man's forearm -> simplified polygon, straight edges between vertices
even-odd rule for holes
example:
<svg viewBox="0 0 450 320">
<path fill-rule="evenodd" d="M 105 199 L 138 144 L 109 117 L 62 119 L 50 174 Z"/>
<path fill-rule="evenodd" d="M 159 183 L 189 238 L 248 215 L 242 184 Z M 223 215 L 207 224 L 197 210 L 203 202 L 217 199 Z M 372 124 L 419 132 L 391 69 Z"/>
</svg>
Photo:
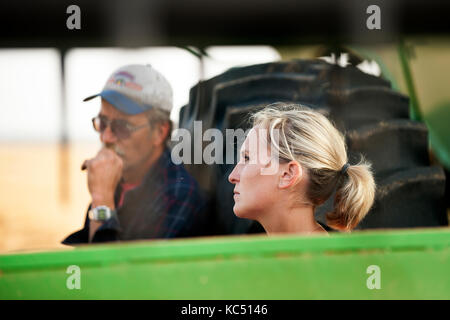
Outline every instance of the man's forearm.
<svg viewBox="0 0 450 320">
<path fill-rule="evenodd" d="M 104 222 L 90 220 L 89 227 L 89 242 L 92 242 L 92 240 L 95 234 L 98 229 L 103 223 Z"/>
</svg>

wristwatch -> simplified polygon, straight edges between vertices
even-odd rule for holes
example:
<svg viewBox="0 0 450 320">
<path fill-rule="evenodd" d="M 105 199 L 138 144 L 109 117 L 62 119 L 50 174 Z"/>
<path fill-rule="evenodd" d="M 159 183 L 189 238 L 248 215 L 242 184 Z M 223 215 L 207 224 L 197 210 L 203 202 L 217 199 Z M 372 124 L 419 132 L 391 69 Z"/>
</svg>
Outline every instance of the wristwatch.
<svg viewBox="0 0 450 320">
<path fill-rule="evenodd" d="M 116 215 L 116 210 L 114 210 L 106 206 L 99 206 L 89 210 L 88 215 L 89 215 L 89 219 L 96 221 L 105 221 Z"/>
</svg>

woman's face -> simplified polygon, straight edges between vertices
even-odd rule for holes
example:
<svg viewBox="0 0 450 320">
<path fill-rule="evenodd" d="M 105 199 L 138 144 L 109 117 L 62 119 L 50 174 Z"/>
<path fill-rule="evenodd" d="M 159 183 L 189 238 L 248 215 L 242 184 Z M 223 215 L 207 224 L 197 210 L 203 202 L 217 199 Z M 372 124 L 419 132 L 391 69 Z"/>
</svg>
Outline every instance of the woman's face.
<svg viewBox="0 0 450 320">
<path fill-rule="evenodd" d="M 278 187 L 278 174 L 279 170 L 276 159 L 271 155 L 270 150 L 266 142 L 266 130 L 254 126 L 249 133 L 240 150 L 240 160 L 235 167 L 229 176 L 229 181 L 235 185 L 234 192 L 234 198 L 235 204 L 233 209 L 235 214 L 239 217 L 257 220 L 257 217 L 262 214 L 267 210 L 277 201 Z"/>
</svg>

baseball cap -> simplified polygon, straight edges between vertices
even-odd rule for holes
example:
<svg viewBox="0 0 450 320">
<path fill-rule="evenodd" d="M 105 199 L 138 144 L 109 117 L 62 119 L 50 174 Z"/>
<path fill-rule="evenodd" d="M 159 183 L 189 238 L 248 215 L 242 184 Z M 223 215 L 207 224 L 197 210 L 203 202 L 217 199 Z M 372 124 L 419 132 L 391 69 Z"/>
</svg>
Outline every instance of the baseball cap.
<svg viewBox="0 0 450 320">
<path fill-rule="evenodd" d="M 98 96 L 100 96 L 120 111 L 131 115 L 138 114 L 156 107 L 170 112 L 172 108 L 172 89 L 167 79 L 150 65 L 140 65 L 136 64 L 123 66 L 112 73 L 100 93 L 87 97 L 82 101 L 88 101 Z"/>
</svg>

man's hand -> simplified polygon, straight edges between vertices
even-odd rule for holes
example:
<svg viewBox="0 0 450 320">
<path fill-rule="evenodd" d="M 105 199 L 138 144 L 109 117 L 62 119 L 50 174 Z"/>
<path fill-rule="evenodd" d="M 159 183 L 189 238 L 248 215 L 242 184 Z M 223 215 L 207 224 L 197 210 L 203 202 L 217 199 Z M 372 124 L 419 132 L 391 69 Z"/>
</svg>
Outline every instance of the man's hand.
<svg viewBox="0 0 450 320">
<path fill-rule="evenodd" d="M 104 147 L 98 153 L 95 158 L 85 161 L 83 165 L 88 169 L 88 186 L 92 199 L 92 206 L 93 208 L 104 204 L 114 210 L 114 192 L 122 176 L 123 160 L 113 151 Z"/>
</svg>

